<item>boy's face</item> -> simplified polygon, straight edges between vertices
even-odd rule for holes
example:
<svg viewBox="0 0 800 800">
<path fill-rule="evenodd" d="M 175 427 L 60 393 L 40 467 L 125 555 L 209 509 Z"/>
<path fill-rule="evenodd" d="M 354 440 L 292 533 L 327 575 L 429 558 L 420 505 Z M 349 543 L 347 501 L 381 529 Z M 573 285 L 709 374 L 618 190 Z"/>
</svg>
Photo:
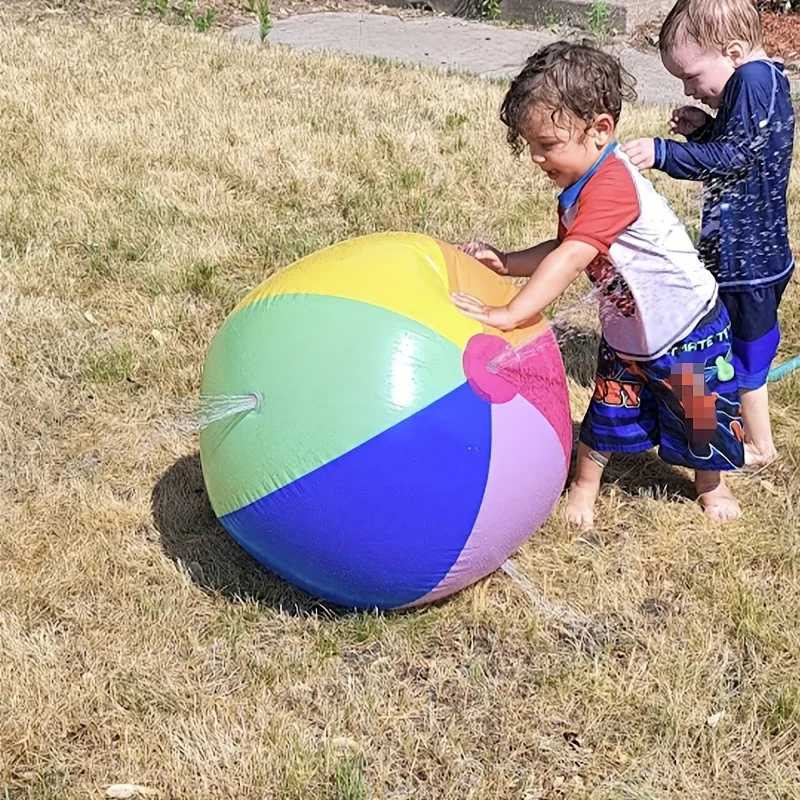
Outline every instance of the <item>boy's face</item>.
<svg viewBox="0 0 800 800">
<path fill-rule="evenodd" d="M 719 108 L 725 87 L 735 70 L 734 60 L 727 54 L 702 50 L 695 42 L 689 41 L 678 45 L 662 55 L 662 61 L 666 69 L 674 76 L 682 81 L 685 94 L 703 103 L 713 109 Z"/>
<path fill-rule="evenodd" d="M 529 146 L 532 161 L 561 189 L 569 188 L 589 171 L 613 137 L 615 123 L 609 114 L 599 115 L 587 131 L 587 124 L 564 111 L 553 114 L 552 109 L 537 105 L 532 108 L 521 133 Z"/>
</svg>

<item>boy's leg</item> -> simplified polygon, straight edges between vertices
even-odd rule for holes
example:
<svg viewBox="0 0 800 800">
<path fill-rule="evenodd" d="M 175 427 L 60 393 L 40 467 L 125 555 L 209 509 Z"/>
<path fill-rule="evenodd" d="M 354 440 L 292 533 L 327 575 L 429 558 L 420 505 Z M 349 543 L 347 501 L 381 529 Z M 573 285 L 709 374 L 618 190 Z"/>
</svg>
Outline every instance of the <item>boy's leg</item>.
<svg viewBox="0 0 800 800">
<path fill-rule="evenodd" d="M 576 526 L 583 530 L 589 530 L 593 526 L 595 504 L 599 492 L 602 475 L 611 453 L 600 453 L 579 442 L 575 476 L 568 490 L 566 514 L 568 523 Z"/>
<path fill-rule="evenodd" d="M 774 461 L 778 454 L 773 440 L 769 412 L 767 377 L 779 344 L 778 308 L 789 278 L 777 285 L 765 288 L 757 287 L 741 291 L 722 290 L 720 296 L 731 318 L 733 362 L 740 389 L 745 440 L 745 462 L 747 466 L 762 467 Z"/>
<path fill-rule="evenodd" d="M 777 459 L 778 453 L 773 439 L 769 411 L 769 402 L 767 385 L 765 384 L 759 388 L 751 390 L 741 389 L 741 398 L 745 437 L 745 465 L 751 467 L 765 467 Z"/>
<path fill-rule="evenodd" d="M 695 487 L 698 500 L 709 519 L 715 522 L 722 523 L 734 520 L 741 516 L 741 510 L 737 500 L 725 483 L 720 471 L 706 471 L 696 470 L 695 475 Z"/>
<path fill-rule="evenodd" d="M 732 363 L 730 323 L 725 308 L 720 306 L 667 355 L 655 361 L 641 365 L 659 402 L 660 457 L 668 463 L 695 469 L 695 485 L 699 501 L 708 517 L 716 522 L 726 522 L 741 515 L 738 504 L 723 480 L 721 473 L 740 468 L 744 462 L 744 451 L 740 401 L 734 368 Z"/>
<path fill-rule="evenodd" d="M 595 391 L 581 426 L 575 477 L 568 491 L 566 514 L 568 521 L 584 530 L 591 528 L 594 520 L 594 509 L 604 468 L 612 453 L 638 453 L 654 447 L 657 424 L 655 402 L 651 392 L 644 385 L 646 379 L 630 373 L 605 340 L 601 339 L 599 351 Z"/>
</svg>

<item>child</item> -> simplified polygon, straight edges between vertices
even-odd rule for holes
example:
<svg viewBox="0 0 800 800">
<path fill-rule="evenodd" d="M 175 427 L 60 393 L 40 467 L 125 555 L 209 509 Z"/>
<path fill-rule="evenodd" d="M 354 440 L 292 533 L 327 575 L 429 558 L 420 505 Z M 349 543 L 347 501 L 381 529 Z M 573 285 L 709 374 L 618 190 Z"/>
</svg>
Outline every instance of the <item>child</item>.
<svg viewBox="0 0 800 800">
<path fill-rule="evenodd" d="M 760 18 L 754 0 L 679 0 L 664 22 L 660 38 L 661 59 L 669 72 L 683 81 L 685 94 L 719 111 L 714 118 L 693 105 L 675 110 L 669 128 L 689 139 L 687 143 L 662 139 L 640 139 L 622 148 L 638 169 L 658 168 L 674 178 L 704 181 L 705 195 L 699 250 L 702 259 L 717 279 L 732 324 L 734 365 L 741 391 L 745 438 L 746 465 L 762 468 L 777 457 L 771 431 L 766 381 L 780 340 L 777 309 L 795 264 L 788 241 L 787 192 L 794 136 L 794 119 L 789 84 L 781 65 L 768 59 L 762 45 Z"/>
<path fill-rule="evenodd" d="M 662 460 L 694 469 L 698 498 L 711 520 L 725 521 L 739 516 L 739 505 L 721 478 L 721 471 L 741 467 L 744 458 L 737 386 L 730 365 L 729 321 L 712 275 L 702 265 L 687 233 L 665 201 L 622 155 L 613 139 L 623 100 L 632 95 L 619 63 L 609 55 L 585 45 L 558 42 L 535 53 L 512 83 L 503 103 L 501 118 L 508 128 L 508 141 L 518 154 L 528 144 L 533 162 L 560 188 L 558 238 L 521 252 L 504 253 L 485 245 L 471 251 L 486 266 L 504 275 L 530 277 L 527 284 L 506 307 L 490 307 L 467 295 L 454 295 L 454 302 L 463 313 L 499 330 L 518 328 L 554 301 L 582 273 L 586 271 L 599 292 L 602 333 L 595 393 L 581 428 L 576 475 L 568 493 L 567 514 L 570 522 L 589 529 L 604 467 L 613 452 L 637 453 L 658 445 Z"/>
</svg>

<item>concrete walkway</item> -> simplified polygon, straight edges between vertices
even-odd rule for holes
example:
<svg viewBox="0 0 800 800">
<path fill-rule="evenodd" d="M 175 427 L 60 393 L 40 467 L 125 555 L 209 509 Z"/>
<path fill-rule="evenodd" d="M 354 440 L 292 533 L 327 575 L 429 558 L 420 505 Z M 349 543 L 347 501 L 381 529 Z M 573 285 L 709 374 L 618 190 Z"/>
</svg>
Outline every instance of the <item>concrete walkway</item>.
<svg viewBox="0 0 800 800">
<path fill-rule="evenodd" d="M 268 42 L 310 50 L 331 50 L 366 56 L 377 56 L 399 61 L 473 73 L 487 77 L 497 77 L 516 74 L 528 56 L 544 45 L 561 37 L 548 31 L 514 29 L 446 17 L 421 17 L 404 19 L 381 14 L 328 12 L 293 16 L 276 22 L 268 38 Z M 637 94 L 643 102 L 670 105 L 684 101 L 680 83 L 664 70 L 657 55 L 637 51 L 621 43 L 610 48 L 637 79 Z M 242 39 L 259 42 L 258 25 L 248 25 L 232 30 L 232 35 Z"/>
</svg>

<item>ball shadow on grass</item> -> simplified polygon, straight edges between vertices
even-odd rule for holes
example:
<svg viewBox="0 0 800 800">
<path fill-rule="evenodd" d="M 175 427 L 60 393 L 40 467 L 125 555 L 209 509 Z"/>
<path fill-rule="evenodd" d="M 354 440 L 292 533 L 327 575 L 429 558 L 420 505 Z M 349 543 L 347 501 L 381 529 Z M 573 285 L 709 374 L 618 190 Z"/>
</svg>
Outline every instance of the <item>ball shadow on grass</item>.
<svg viewBox="0 0 800 800">
<path fill-rule="evenodd" d="M 252 601 L 269 608 L 279 609 L 290 614 L 340 617 L 357 612 L 328 604 L 300 590 L 262 566 L 234 542 L 217 520 L 209 501 L 203 478 L 199 453 L 179 459 L 163 474 L 152 492 L 151 505 L 154 524 L 160 535 L 163 552 L 174 562 L 186 568 L 194 584 L 210 594 L 220 594 L 233 601 Z"/>
<path fill-rule="evenodd" d="M 199 453 L 180 458 L 160 478 L 152 492 L 151 505 L 154 524 L 161 537 L 161 545 L 165 555 L 177 565 L 186 569 L 195 585 L 210 594 L 219 594 L 234 602 L 247 601 L 295 615 L 339 618 L 362 613 L 327 603 L 300 590 L 261 565 L 234 542 L 218 521 L 210 505 L 203 478 Z M 603 482 L 614 482 L 627 494 L 634 496 L 655 491 L 673 497 L 695 498 L 694 486 L 687 476 L 660 461 L 654 451 L 634 456 L 615 456 L 606 471 Z M 569 481 L 574 471 L 574 459 L 580 423 L 573 423 L 573 457 Z M 447 602 L 452 598 L 443 598 L 436 606 Z"/>
</svg>

